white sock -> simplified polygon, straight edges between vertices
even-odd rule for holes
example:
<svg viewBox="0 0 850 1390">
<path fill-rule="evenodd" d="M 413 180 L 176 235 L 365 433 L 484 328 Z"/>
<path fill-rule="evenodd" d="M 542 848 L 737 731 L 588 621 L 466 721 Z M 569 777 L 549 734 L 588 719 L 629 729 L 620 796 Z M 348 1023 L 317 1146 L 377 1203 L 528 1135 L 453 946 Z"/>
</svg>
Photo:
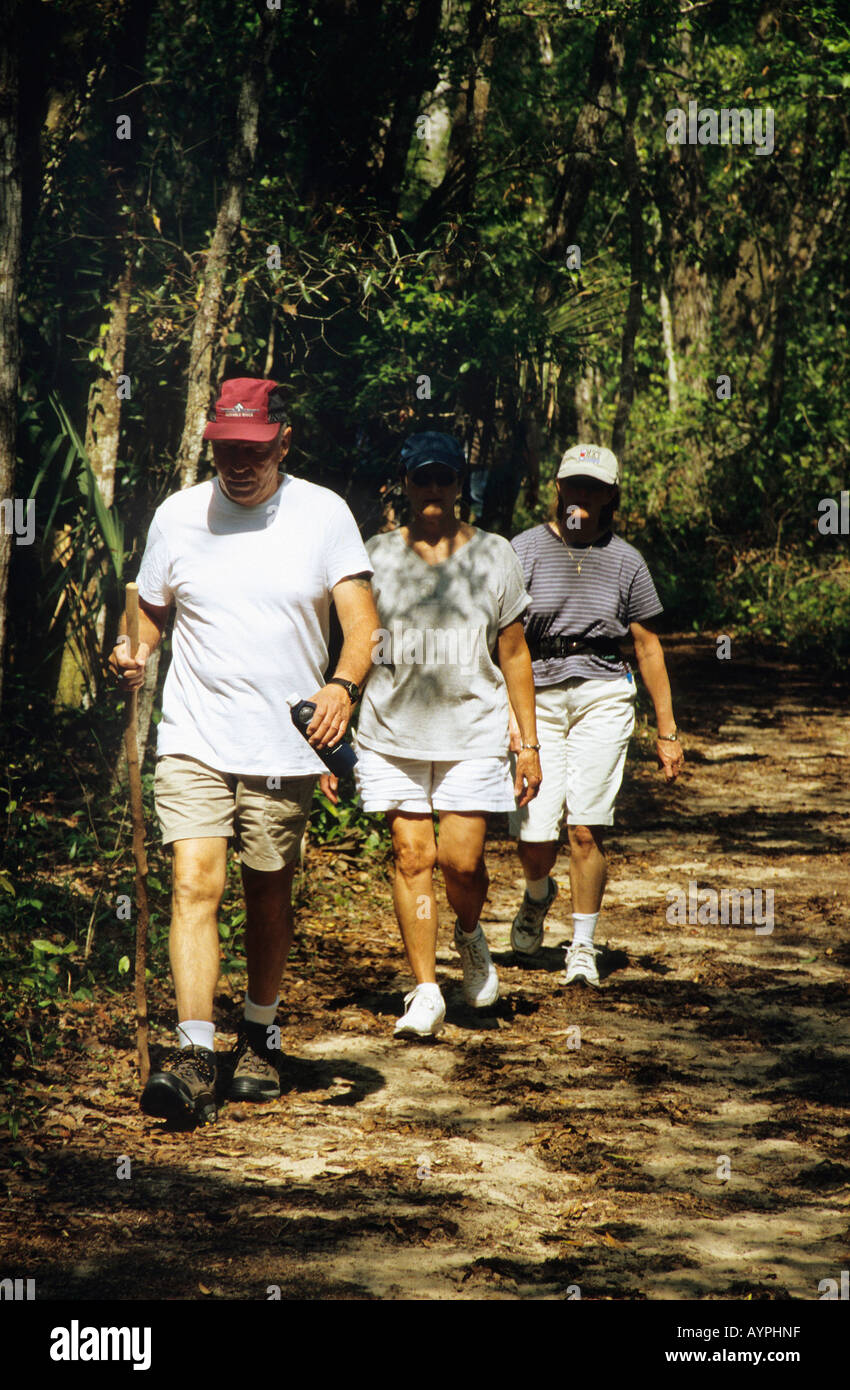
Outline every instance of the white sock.
<svg viewBox="0 0 850 1390">
<path fill-rule="evenodd" d="M 584 944 L 589 946 L 593 945 L 595 931 L 600 913 L 590 914 L 572 913 L 573 925 L 573 945 Z"/>
<path fill-rule="evenodd" d="M 256 1004 L 252 1001 L 246 992 L 244 1007 L 244 1017 L 246 1021 L 268 1026 L 274 1023 L 280 996 L 278 994 L 272 1004 L 264 1006 Z"/>
<path fill-rule="evenodd" d="M 548 875 L 541 879 L 531 880 L 526 875 L 526 891 L 530 900 L 540 902 L 545 900 L 548 894 L 549 882 L 549 877 Z"/>
<path fill-rule="evenodd" d="M 198 1046 L 214 1051 L 215 1026 L 214 1022 L 199 1020 L 185 1020 L 178 1023 L 177 1030 L 180 1047 Z"/>
</svg>

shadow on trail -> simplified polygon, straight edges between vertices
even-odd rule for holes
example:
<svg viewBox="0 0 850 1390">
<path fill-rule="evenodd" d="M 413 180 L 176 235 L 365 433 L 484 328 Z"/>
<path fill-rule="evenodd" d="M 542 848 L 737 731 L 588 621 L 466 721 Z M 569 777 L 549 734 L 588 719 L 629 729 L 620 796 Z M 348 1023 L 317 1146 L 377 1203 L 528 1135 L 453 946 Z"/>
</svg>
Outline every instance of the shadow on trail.
<svg viewBox="0 0 850 1390">
<path fill-rule="evenodd" d="M 27 1268 L 36 1279 L 39 1299 L 196 1299 L 210 1293 L 222 1298 L 269 1299 L 268 1286 L 279 1286 L 282 1298 L 373 1298 L 368 1273 L 375 1258 L 404 1246 L 453 1240 L 460 1229 L 452 1213 L 466 1201 L 391 1170 L 320 1175 L 308 1183 L 283 1179 L 270 1167 L 264 1179 L 192 1171 L 187 1163 L 134 1165 L 132 1181 L 116 1182 L 114 1169 L 94 1155 L 66 1150 L 45 1155 L 47 1192 L 56 1223 L 66 1237 L 62 1261 L 43 1259 L 31 1245 Z M 370 1252 L 362 1254 L 363 1280 L 328 1277 L 328 1256 L 356 1255 L 366 1241 Z M 310 1267 L 313 1255 L 323 1262 Z"/>
<path fill-rule="evenodd" d="M 314 1060 L 285 1056 L 283 1064 L 283 1077 L 282 1084 L 284 1092 L 297 1092 L 302 1093 L 327 1090 L 341 1081 L 349 1083 L 349 1088 L 344 1094 L 331 1096 L 320 1102 L 324 1105 L 339 1106 L 353 1105 L 386 1087 L 386 1078 L 377 1069 L 348 1061 Z"/>
</svg>

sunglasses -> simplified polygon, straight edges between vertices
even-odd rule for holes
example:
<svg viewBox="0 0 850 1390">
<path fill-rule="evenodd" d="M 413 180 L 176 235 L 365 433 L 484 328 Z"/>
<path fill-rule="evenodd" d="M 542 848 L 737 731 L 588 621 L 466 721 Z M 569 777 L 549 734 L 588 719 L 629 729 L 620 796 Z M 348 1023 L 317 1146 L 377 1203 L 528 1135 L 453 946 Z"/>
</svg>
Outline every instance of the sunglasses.
<svg viewBox="0 0 850 1390">
<path fill-rule="evenodd" d="M 274 439 L 269 443 L 251 441 L 221 440 L 215 440 L 213 444 L 214 457 L 224 457 L 239 454 L 248 459 L 257 461 L 264 460 L 276 448 L 278 441 Z"/>
<path fill-rule="evenodd" d="M 426 464 L 415 469 L 408 475 L 410 480 L 418 487 L 425 487 L 429 486 L 446 487 L 456 482 L 458 478 L 458 474 L 448 466 L 437 464 Z"/>
<path fill-rule="evenodd" d="M 582 475 L 571 475 L 558 481 L 559 487 L 593 494 L 605 491 L 610 486 L 598 479 Z"/>
</svg>

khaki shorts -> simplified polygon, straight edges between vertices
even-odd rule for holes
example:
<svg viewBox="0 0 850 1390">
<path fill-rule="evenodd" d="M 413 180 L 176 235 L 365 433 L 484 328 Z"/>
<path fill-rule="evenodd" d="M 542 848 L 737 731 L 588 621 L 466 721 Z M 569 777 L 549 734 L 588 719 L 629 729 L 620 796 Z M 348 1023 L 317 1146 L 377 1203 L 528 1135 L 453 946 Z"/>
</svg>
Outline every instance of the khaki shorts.
<svg viewBox="0 0 850 1390">
<path fill-rule="evenodd" d="M 268 788 L 266 777 L 241 775 L 217 771 L 187 755 L 165 755 L 157 760 L 155 772 L 155 806 L 165 845 L 184 838 L 233 837 L 243 865 L 261 871 L 276 871 L 296 861 L 311 806 L 316 777 L 311 775 L 280 779 L 280 787 Z"/>
</svg>

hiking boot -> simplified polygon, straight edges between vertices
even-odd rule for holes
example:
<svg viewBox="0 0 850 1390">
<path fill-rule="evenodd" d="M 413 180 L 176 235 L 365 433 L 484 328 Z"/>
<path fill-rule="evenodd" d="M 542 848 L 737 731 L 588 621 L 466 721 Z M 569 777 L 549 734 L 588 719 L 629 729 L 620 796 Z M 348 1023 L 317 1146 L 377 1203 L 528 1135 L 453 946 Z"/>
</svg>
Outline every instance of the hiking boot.
<svg viewBox="0 0 850 1390">
<path fill-rule="evenodd" d="M 140 1100 L 141 1110 L 148 1115 L 178 1121 L 195 1121 L 199 1126 L 215 1121 L 217 1114 L 215 1094 L 216 1082 L 216 1058 L 213 1050 L 197 1046 L 171 1049 L 163 1055 L 159 1069 L 151 1073 Z"/>
<path fill-rule="evenodd" d="M 484 1008 L 494 1004 L 499 995 L 499 982 L 496 969 L 492 962 L 487 942 L 479 922 L 472 933 L 465 932 L 456 924 L 454 938 L 455 945 L 460 954 L 463 968 L 463 992 L 467 1004 L 475 1008 Z"/>
<path fill-rule="evenodd" d="M 565 985 L 576 983 L 584 986 L 588 985 L 598 988 L 600 984 L 596 961 L 596 957 L 599 952 L 598 948 L 582 943 L 571 945 L 566 951 Z"/>
<path fill-rule="evenodd" d="M 280 1047 L 269 1045 L 278 1034 L 271 1031 L 276 1025 L 255 1024 L 243 1019 L 240 1024 L 236 1046 L 233 1054 L 234 1068 L 228 1094 L 230 1100 L 264 1102 L 279 1099 L 281 1094 L 280 1070 L 282 1057 Z"/>
<path fill-rule="evenodd" d="M 435 983 L 425 983 L 417 986 L 405 996 L 404 1001 L 406 1012 L 397 1022 L 394 1029 L 394 1037 L 414 1037 L 422 1038 L 436 1036 L 441 1031 L 445 1015 L 445 1005 L 439 986 Z"/>
<path fill-rule="evenodd" d="M 513 922 L 510 935 L 511 948 L 518 954 L 532 956 L 538 952 L 542 943 L 544 928 L 544 920 L 558 893 L 558 884 L 549 876 L 546 898 L 540 901 L 533 900 L 525 893 L 522 905 Z"/>
</svg>

